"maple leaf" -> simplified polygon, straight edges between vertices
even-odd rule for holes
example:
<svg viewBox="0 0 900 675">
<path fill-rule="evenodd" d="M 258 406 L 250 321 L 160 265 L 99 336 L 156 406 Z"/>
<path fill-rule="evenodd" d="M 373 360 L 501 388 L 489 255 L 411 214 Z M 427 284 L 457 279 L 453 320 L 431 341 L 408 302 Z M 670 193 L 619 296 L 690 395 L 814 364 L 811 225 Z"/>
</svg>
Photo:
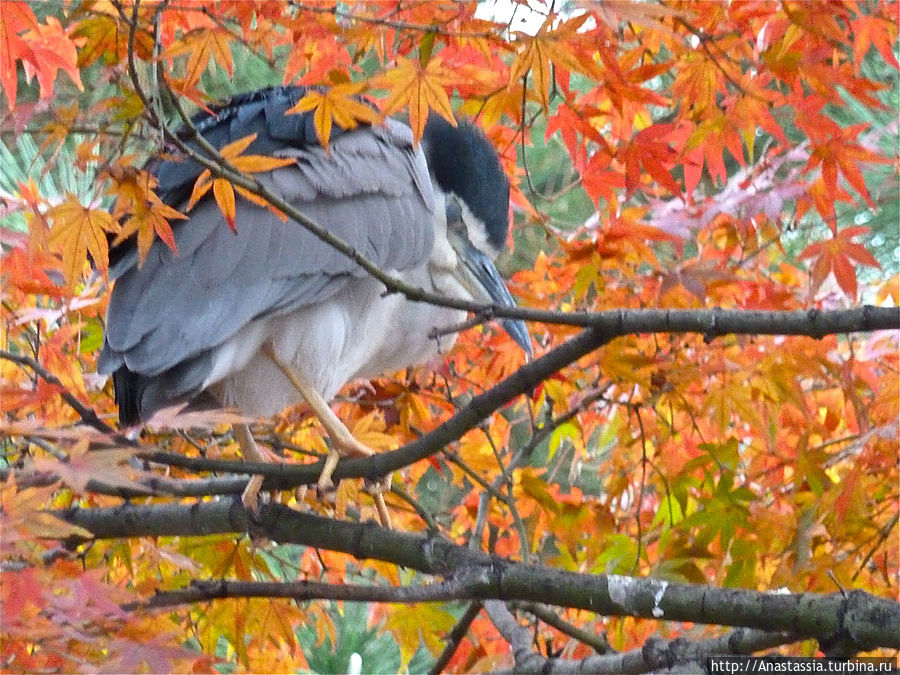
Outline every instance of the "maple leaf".
<svg viewBox="0 0 900 675">
<path fill-rule="evenodd" d="M 356 421 L 351 430 L 352 435 L 368 447 L 375 449 L 391 450 L 398 448 L 398 443 L 396 437 L 383 431 L 384 427 L 384 421 L 382 416 L 375 410 Z"/>
<path fill-rule="evenodd" d="M 724 150 L 726 146 L 734 158 L 741 164 L 745 164 L 743 148 L 740 135 L 727 116 L 717 111 L 699 124 L 686 140 L 686 148 L 697 150 L 705 160 L 709 176 L 715 181 L 725 182 L 728 176 L 724 160 Z M 685 187 L 690 194 L 696 185 L 696 180 Z"/>
<path fill-rule="evenodd" d="M 456 122 L 452 107 L 446 89 L 450 81 L 450 71 L 443 66 L 440 58 L 434 57 L 424 67 L 419 60 L 401 59 L 396 67 L 379 78 L 373 86 L 386 88 L 390 90 L 387 98 L 382 104 L 383 115 L 389 115 L 407 106 L 409 107 L 409 122 L 416 144 L 421 139 L 428 116 L 429 110 L 433 109 L 455 126 Z"/>
<path fill-rule="evenodd" d="M 78 494 L 88 493 L 87 485 L 92 480 L 98 480 L 107 485 L 146 492 L 146 487 L 133 479 L 130 474 L 135 474 L 134 470 L 122 466 L 135 455 L 136 450 L 132 448 L 116 448 L 104 450 L 89 450 L 87 439 L 82 439 L 69 449 L 67 461 L 63 462 L 54 459 L 44 458 L 35 459 L 31 466 L 32 470 L 43 471 L 57 475 L 62 482 Z"/>
<path fill-rule="evenodd" d="M 325 90 L 310 90 L 295 106 L 288 110 L 288 114 L 314 110 L 314 126 L 320 142 L 327 150 L 333 121 L 341 128 L 349 130 L 356 128 L 360 122 L 374 125 L 380 118 L 379 112 L 359 99 L 359 95 L 367 89 L 366 82 L 338 84 Z"/>
<path fill-rule="evenodd" d="M 114 53 L 118 53 L 120 49 L 127 46 L 126 41 L 127 35 L 123 33 L 120 27 L 112 17 L 100 14 L 90 17 L 79 23 L 73 34 L 83 38 L 84 42 L 79 53 L 78 62 L 79 69 L 89 66 L 108 51 L 113 50 Z"/>
<path fill-rule="evenodd" d="M 694 52 L 687 55 L 680 61 L 677 75 L 672 85 L 672 92 L 678 98 L 684 101 L 693 108 L 695 114 L 701 115 L 718 110 L 716 95 L 723 90 L 724 76 L 719 66 L 700 52 Z"/>
<path fill-rule="evenodd" d="M 854 237 L 869 231 L 867 227 L 857 226 L 846 228 L 834 234 L 833 238 L 823 242 L 817 242 L 809 245 L 799 254 L 799 259 L 813 258 L 811 277 L 814 290 L 819 288 L 831 272 L 844 293 L 855 300 L 857 293 L 857 280 L 854 262 L 865 265 L 880 268 L 880 264 L 863 245 L 852 241 Z"/>
<path fill-rule="evenodd" d="M 3 10 L 0 14 L 0 81 L 7 96 L 7 102 L 10 109 L 15 107 L 17 95 L 17 83 L 16 60 L 37 61 L 36 57 L 28 42 L 18 34 L 37 27 L 37 19 L 26 2 L 9 2 L 4 4 Z"/>
<path fill-rule="evenodd" d="M 854 62 L 861 67 L 866 52 L 874 45 L 885 61 L 896 69 L 900 69 L 900 65 L 893 51 L 897 38 L 896 31 L 896 17 L 874 16 L 859 15 L 850 22 L 852 32 L 855 36 L 853 43 Z"/>
<path fill-rule="evenodd" d="M 298 80 L 299 84 L 317 85 L 327 82 L 334 82 L 334 75 L 346 76 L 355 62 L 346 45 L 337 38 L 338 29 L 334 15 L 316 14 L 312 20 L 303 22 L 302 29 L 292 27 L 290 32 L 289 51 L 285 61 L 282 81 L 285 85 Z M 373 40 L 374 45 L 379 43 L 377 31 L 365 32 L 362 41 Z M 303 72 L 302 78 L 296 78 Z"/>
<path fill-rule="evenodd" d="M 26 293 L 48 295 L 55 297 L 64 297 L 70 295 L 70 291 L 62 287 L 51 279 L 49 274 L 57 269 L 60 261 L 50 255 L 39 252 L 29 252 L 25 248 L 17 246 L 4 255 L 2 259 L 2 270 L 4 283 L 12 285 Z"/>
<path fill-rule="evenodd" d="M 223 30 L 216 28 L 199 28 L 191 32 L 168 48 L 161 57 L 167 59 L 173 59 L 184 54 L 188 55 L 185 72 L 184 85 L 186 89 L 191 88 L 198 82 L 201 76 L 207 69 L 211 58 L 228 73 L 230 78 L 233 74 L 233 64 L 229 42 L 231 37 Z"/>
<path fill-rule="evenodd" d="M 226 222 L 232 231 L 236 231 L 236 204 L 234 190 L 253 203 L 268 208 L 284 219 L 283 214 L 269 205 L 264 199 L 240 186 L 233 186 L 231 182 L 223 178 L 212 178 L 208 168 L 199 175 L 185 209 L 189 211 L 212 187 L 214 196 Z M 222 147 L 219 152 L 225 162 L 237 171 L 248 173 L 265 172 L 294 163 L 293 158 L 278 158 L 259 155 L 245 155 L 241 154 L 253 143 L 257 135 L 252 134 Z"/>
<path fill-rule="evenodd" d="M 625 180 L 627 192 L 630 196 L 640 185 L 642 169 L 653 178 L 676 195 L 680 194 L 681 188 L 670 172 L 675 160 L 675 152 L 669 141 L 675 129 L 674 124 L 656 124 L 638 132 L 633 140 L 622 152 L 622 159 L 625 164 Z"/>
<path fill-rule="evenodd" d="M 9 479 L 3 484 L 0 493 L 2 497 L 3 527 L 3 546 L 5 555 L 9 546 L 27 535 L 38 538 L 63 539 L 70 536 L 90 538 L 94 535 L 89 531 L 55 516 L 46 510 L 46 505 L 53 492 L 59 488 L 58 483 L 47 487 L 18 489 L 14 473 L 10 473 Z"/>
<path fill-rule="evenodd" d="M 17 83 L 16 62 L 21 61 L 28 77 L 35 76 L 39 82 L 41 98 L 49 98 L 53 92 L 53 85 L 59 70 L 63 70 L 79 89 L 83 89 L 77 64 L 77 48 L 55 17 L 47 17 L 46 23 L 40 24 L 25 2 L 4 2 L 0 18 L 0 82 L 7 95 L 7 103 L 10 110 L 15 107 L 17 95 Z"/>
<path fill-rule="evenodd" d="M 49 243 L 58 247 L 62 255 L 62 272 L 70 289 L 80 277 L 88 252 L 99 270 L 104 273 L 108 270 L 108 243 L 105 234 L 118 232 L 119 227 L 111 215 L 102 209 L 95 209 L 83 206 L 73 194 L 68 193 L 64 202 L 51 208 L 46 215 L 53 225 L 49 237 Z"/>
<path fill-rule="evenodd" d="M 857 164 L 861 162 L 880 163 L 889 163 L 890 160 L 862 147 L 857 141 L 861 132 L 869 127 L 868 123 L 861 123 L 844 129 L 821 142 L 813 144 L 807 168 L 812 168 L 820 164 L 827 195 L 834 199 L 837 192 L 837 181 L 838 169 L 858 193 L 864 198 L 871 208 L 877 208 L 866 187 L 864 178 Z"/>
<path fill-rule="evenodd" d="M 534 88 L 545 112 L 549 110 L 549 96 L 552 79 L 552 66 L 578 72 L 598 79 L 603 76 L 594 59 L 595 46 L 586 47 L 591 41 L 588 36 L 579 35 L 579 30 L 591 16 L 587 13 L 576 16 L 555 27 L 559 16 L 550 13 L 535 36 L 517 33 L 518 38 L 524 46 L 510 68 L 509 87 L 513 87 L 530 71 L 534 84 Z"/>
<path fill-rule="evenodd" d="M 157 185 L 157 178 L 145 171 L 140 171 L 128 166 L 112 166 L 109 171 L 114 183 L 109 192 L 116 200 L 116 216 L 121 219 L 127 215 L 127 219 L 113 242 L 114 247 L 136 234 L 139 257 L 139 266 L 143 264 L 154 240 L 157 235 L 172 251 L 176 250 L 174 236 L 168 219 L 188 219 L 185 215 L 165 204 L 153 190 Z M 120 158 L 121 164 L 129 158 Z"/>
<path fill-rule="evenodd" d="M 439 608 L 438 604 L 424 603 L 416 605 L 393 605 L 386 619 L 385 626 L 394 636 L 401 652 L 401 669 L 404 669 L 417 650 L 421 640 L 432 655 L 438 655 L 443 647 L 443 642 L 438 636 L 452 630 L 455 620 L 451 614 Z"/>
<path fill-rule="evenodd" d="M 663 32 L 668 35 L 675 35 L 665 20 L 669 18 L 677 18 L 686 19 L 691 17 L 687 11 L 680 11 L 670 7 L 658 5 L 641 3 L 637 4 L 616 2 L 604 3 L 596 3 L 591 0 L 579 0 L 576 5 L 593 12 L 595 17 L 613 29 L 618 30 L 620 26 L 630 23 Z"/>
</svg>

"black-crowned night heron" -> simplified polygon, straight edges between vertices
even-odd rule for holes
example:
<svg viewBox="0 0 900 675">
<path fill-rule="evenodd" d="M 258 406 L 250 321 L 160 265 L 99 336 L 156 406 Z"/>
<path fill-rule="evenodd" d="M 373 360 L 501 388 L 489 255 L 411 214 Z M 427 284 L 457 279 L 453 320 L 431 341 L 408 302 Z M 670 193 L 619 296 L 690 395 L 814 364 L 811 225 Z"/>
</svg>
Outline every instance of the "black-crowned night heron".
<svg viewBox="0 0 900 675">
<path fill-rule="evenodd" d="M 339 453 L 371 454 L 371 450 L 355 440 L 327 403 L 347 381 L 383 375 L 434 358 L 440 346 L 429 332 L 461 323 L 466 313 L 385 293 L 385 286 L 301 225 L 238 197 L 235 233 L 227 226 L 211 194 L 189 211 L 189 220 L 175 225 L 176 253 L 157 240 L 141 266 L 133 242 L 121 246 L 110 272 L 116 280 L 109 306 L 99 372 L 112 373 L 121 423 L 128 426 L 150 418 L 159 409 L 179 403 L 213 401 L 251 416 L 269 416 L 304 399 L 323 423 L 333 445 L 319 483 L 327 487 Z M 491 260 L 504 248 L 508 232 L 509 184 L 492 146 L 476 128 L 430 116 L 420 148 L 414 146 L 410 127 L 390 119 L 379 125 L 333 130 L 328 151 L 317 141 L 311 113 L 285 114 L 306 92 L 300 87 L 280 87 L 239 96 L 210 115 L 202 112 L 193 121 L 205 139 L 216 148 L 257 133 L 246 153 L 292 158 L 293 164 L 253 176 L 368 259 L 406 283 L 442 295 L 502 305 L 515 304 Z M 183 209 L 203 166 L 166 157 L 151 164 L 161 198 L 173 208 Z M 234 427 L 246 459 L 263 459 L 245 424 Z M 501 325 L 529 353 L 531 344 L 522 322 L 506 320 Z M 257 477 L 245 493 L 245 503 L 254 508 L 260 481 Z"/>
</svg>

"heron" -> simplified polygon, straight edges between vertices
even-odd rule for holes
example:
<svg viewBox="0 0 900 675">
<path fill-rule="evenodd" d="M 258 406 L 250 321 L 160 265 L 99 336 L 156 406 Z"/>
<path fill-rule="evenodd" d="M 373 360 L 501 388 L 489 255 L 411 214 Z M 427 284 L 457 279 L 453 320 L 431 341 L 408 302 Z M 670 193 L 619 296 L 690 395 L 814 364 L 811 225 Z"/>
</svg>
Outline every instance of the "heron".
<svg viewBox="0 0 900 675">
<path fill-rule="evenodd" d="M 112 376 L 121 425 L 133 427 L 172 405 L 226 407 L 253 418 L 268 417 L 304 400 L 321 422 L 331 442 L 317 486 L 327 489 L 340 455 L 370 455 L 373 451 L 355 439 L 328 404 L 346 382 L 380 376 L 426 362 L 451 345 L 455 334 L 438 343 L 432 332 L 461 324 L 465 311 L 408 299 L 392 292 L 351 259 L 299 224 L 239 196 L 234 231 L 226 225 L 216 202 L 209 194 L 187 213 L 189 219 L 173 225 L 176 251 L 156 240 L 141 263 L 134 241 L 127 241 L 111 251 L 110 279 L 114 279 L 97 371 Z M 351 128 L 334 127 L 327 148 L 317 139 L 312 112 L 288 113 L 308 90 L 288 85 L 237 95 L 225 104 L 193 116 L 192 125 L 217 150 L 236 140 L 256 135 L 246 152 L 293 160 L 286 165 L 253 177 L 374 264 L 405 283 L 438 295 L 512 307 L 515 303 L 493 262 L 505 246 L 509 231 L 509 182 L 493 146 L 475 125 L 429 116 L 419 145 L 408 125 L 392 118 Z M 192 160 L 164 154 L 148 164 L 163 203 L 183 211 L 203 166 Z M 265 462 L 247 423 L 233 425 L 244 459 Z M 521 320 L 501 320 L 504 331 L 530 355 L 530 338 Z M 263 477 L 253 476 L 243 494 L 244 504 L 255 510 Z"/>
</svg>

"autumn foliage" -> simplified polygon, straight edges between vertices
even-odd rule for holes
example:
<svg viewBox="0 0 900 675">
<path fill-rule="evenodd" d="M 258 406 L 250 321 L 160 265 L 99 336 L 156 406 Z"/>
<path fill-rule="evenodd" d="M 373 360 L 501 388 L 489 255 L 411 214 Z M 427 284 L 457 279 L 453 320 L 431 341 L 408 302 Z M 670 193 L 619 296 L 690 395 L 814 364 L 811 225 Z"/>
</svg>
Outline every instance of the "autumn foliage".
<svg viewBox="0 0 900 675">
<path fill-rule="evenodd" d="M 0 2 L 2 325 L 2 601 L 0 665 L 4 672 L 341 671 L 353 651 L 362 655 L 364 672 L 483 672 L 522 664 L 526 652 L 543 663 L 634 654 L 652 638 L 686 637 L 701 649 L 729 627 L 752 627 L 745 652 L 774 648 L 791 655 L 866 653 L 896 656 L 896 639 L 865 641 L 849 628 L 830 636 L 745 618 L 670 612 L 664 584 L 655 604 L 632 603 L 619 576 L 610 611 L 590 611 L 562 594 L 553 574 L 601 581 L 611 575 L 731 589 L 831 595 L 858 589 L 884 600 L 891 634 L 898 586 L 898 310 L 897 2 L 867 0 L 824 2 L 524 2 L 497 17 L 472 2 L 418 2 L 75 0 L 57 3 Z M 422 438 L 427 450 L 393 472 L 394 491 L 387 496 L 396 532 L 353 531 L 397 544 L 397 552 L 348 547 L 326 535 L 375 517 L 360 479 L 344 480 L 332 500 L 286 490 L 272 497 L 305 518 L 335 519 L 321 541 L 287 535 L 291 514 L 244 527 L 245 517 L 201 527 L 198 519 L 235 500 L 245 481 L 227 413 L 168 415 L 138 437 L 118 434 L 111 382 L 95 372 L 109 289 L 110 246 L 132 238 L 142 258 L 154 244 L 175 248 L 173 230 L 200 199 L 216 199 L 224 227 L 235 228 L 235 200 L 249 199 L 282 213 L 252 189 L 252 176 L 286 160 L 246 154 L 249 137 L 222 149 L 219 163 L 201 175 L 181 212 L 161 201 L 144 163 L 156 153 L 178 154 L 173 134 L 187 114 L 244 91 L 283 83 L 312 86 L 297 110 L 312 111 L 323 146 L 335 130 L 400 115 L 420 138 L 428 114 L 474 119 L 494 143 L 512 180 L 513 254 L 501 261 L 535 343 L 535 363 L 490 323 L 466 330 L 438 364 L 346 387 L 334 407 L 356 437 L 387 455 Z M 294 468 L 321 459 L 328 439 L 302 404 L 254 426 L 258 438 Z M 474 592 L 464 582 L 484 552 L 529 565 L 537 598 Z M 423 543 L 419 559 L 398 552 L 411 535 L 456 546 L 439 567 Z M 480 394 L 491 403 L 485 420 L 453 417 Z M 431 447 L 428 434 L 450 420 L 459 432 Z M 524 383 L 507 398 L 489 398 L 499 382 Z M 315 483 L 315 476 L 284 475 L 281 487 Z M 565 357 L 569 339 L 586 347 Z M 509 649 L 526 632 L 524 653 Z"/>
</svg>

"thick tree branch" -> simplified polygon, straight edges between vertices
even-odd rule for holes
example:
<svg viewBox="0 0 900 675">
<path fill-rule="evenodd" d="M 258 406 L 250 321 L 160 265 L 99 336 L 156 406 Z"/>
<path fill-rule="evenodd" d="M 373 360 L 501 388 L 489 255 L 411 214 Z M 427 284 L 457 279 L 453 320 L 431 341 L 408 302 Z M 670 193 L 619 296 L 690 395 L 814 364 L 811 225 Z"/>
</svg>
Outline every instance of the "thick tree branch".
<svg viewBox="0 0 900 675">
<path fill-rule="evenodd" d="M 817 338 L 836 333 L 900 328 L 900 308 L 861 307 L 851 310 L 828 312 L 815 310 L 790 312 L 704 310 L 621 310 L 597 313 L 598 325 L 588 329 L 524 366 L 489 390 L 475 397 L 453 417 L 422 437 L 396 450 L 365 458 L 348 458 L 339 463 L 334 475 L 335 479 L 366 477 L 375 479 L 431 456 L 451 443 L 519 395 L 532 391 L 540 382 L 617 337 L 637 333 L 671 333 L 700 332 L 709 340 L 727 334 L 759 334 L 804 336 Z M 257 474 L 268 476 L 264 489 L 288 489 L 299 484 L 311 484 L 317 480 L 324 462 L 301 465 L 243 463 L 184 457 L 173 453 L 152 452 L 145 456 L 153 461 L 195 470 L 210 470 Z"/>
<path fill-rule="evenodd" d="M 517 672 L 530 673 L 539 673 L 544 672 L 546 660 L 532 649 L 532 637 L 528 630 L 520 624 L 504 603 L 497 600 L 492 600 L 484 603 L 485 611 L 493 624 L 501 635 L 510 645 L 513 655 Z"/>
<path fill-rule="evenodd" d="M 517 658 L 515 672 L 536 672 L 559 675 L 602 674 L 637 674 L 651 672 L 706 672 L 706 658 L 717 655 L 745 655 L 797 641 L 795 637 L 785 633 L 772 633 L 750 629 L 736 629 L 714 639 L 696 641 L 680 638 L 669 640 L 657 637 L 650 637 L 642 648 L 618 654 L 592 656 L 582 659 L 546 658 L 534 653 L 522 653 L 523 668 Z"/>
<path fill-rule="evenodd" d="M 191 505 L 174 504 L 139 506 L 127 504 L 117 508 L 70 509 L 53 513 L 94 533 L 97 539 L 143 536 L 183 536 L 246 532 L 253 536 L 343 552 L 361 559 L 374 558 L 465 583 L 468 599 L 521 600 L 583 609 L 601 614 L 752 628 L 773 632 L 787 632 L 800 638 L 817 638 L 825 650 L 838 643 L 843 652 L 900 647 L 900 603 L 856 591 L 826 595 L 810 593 L 794 594 L 769 593 L 737 589 L 718 589 L 705 586 L 610 575 L 586 575 L 518 563 L 450 543 L 441 537 L 388 531 L 374 525 L 343 522 L 295 511 L 275 503 L 262 507 L 258 517 L 253 520 L 237 498 Z"/>
</svg>

